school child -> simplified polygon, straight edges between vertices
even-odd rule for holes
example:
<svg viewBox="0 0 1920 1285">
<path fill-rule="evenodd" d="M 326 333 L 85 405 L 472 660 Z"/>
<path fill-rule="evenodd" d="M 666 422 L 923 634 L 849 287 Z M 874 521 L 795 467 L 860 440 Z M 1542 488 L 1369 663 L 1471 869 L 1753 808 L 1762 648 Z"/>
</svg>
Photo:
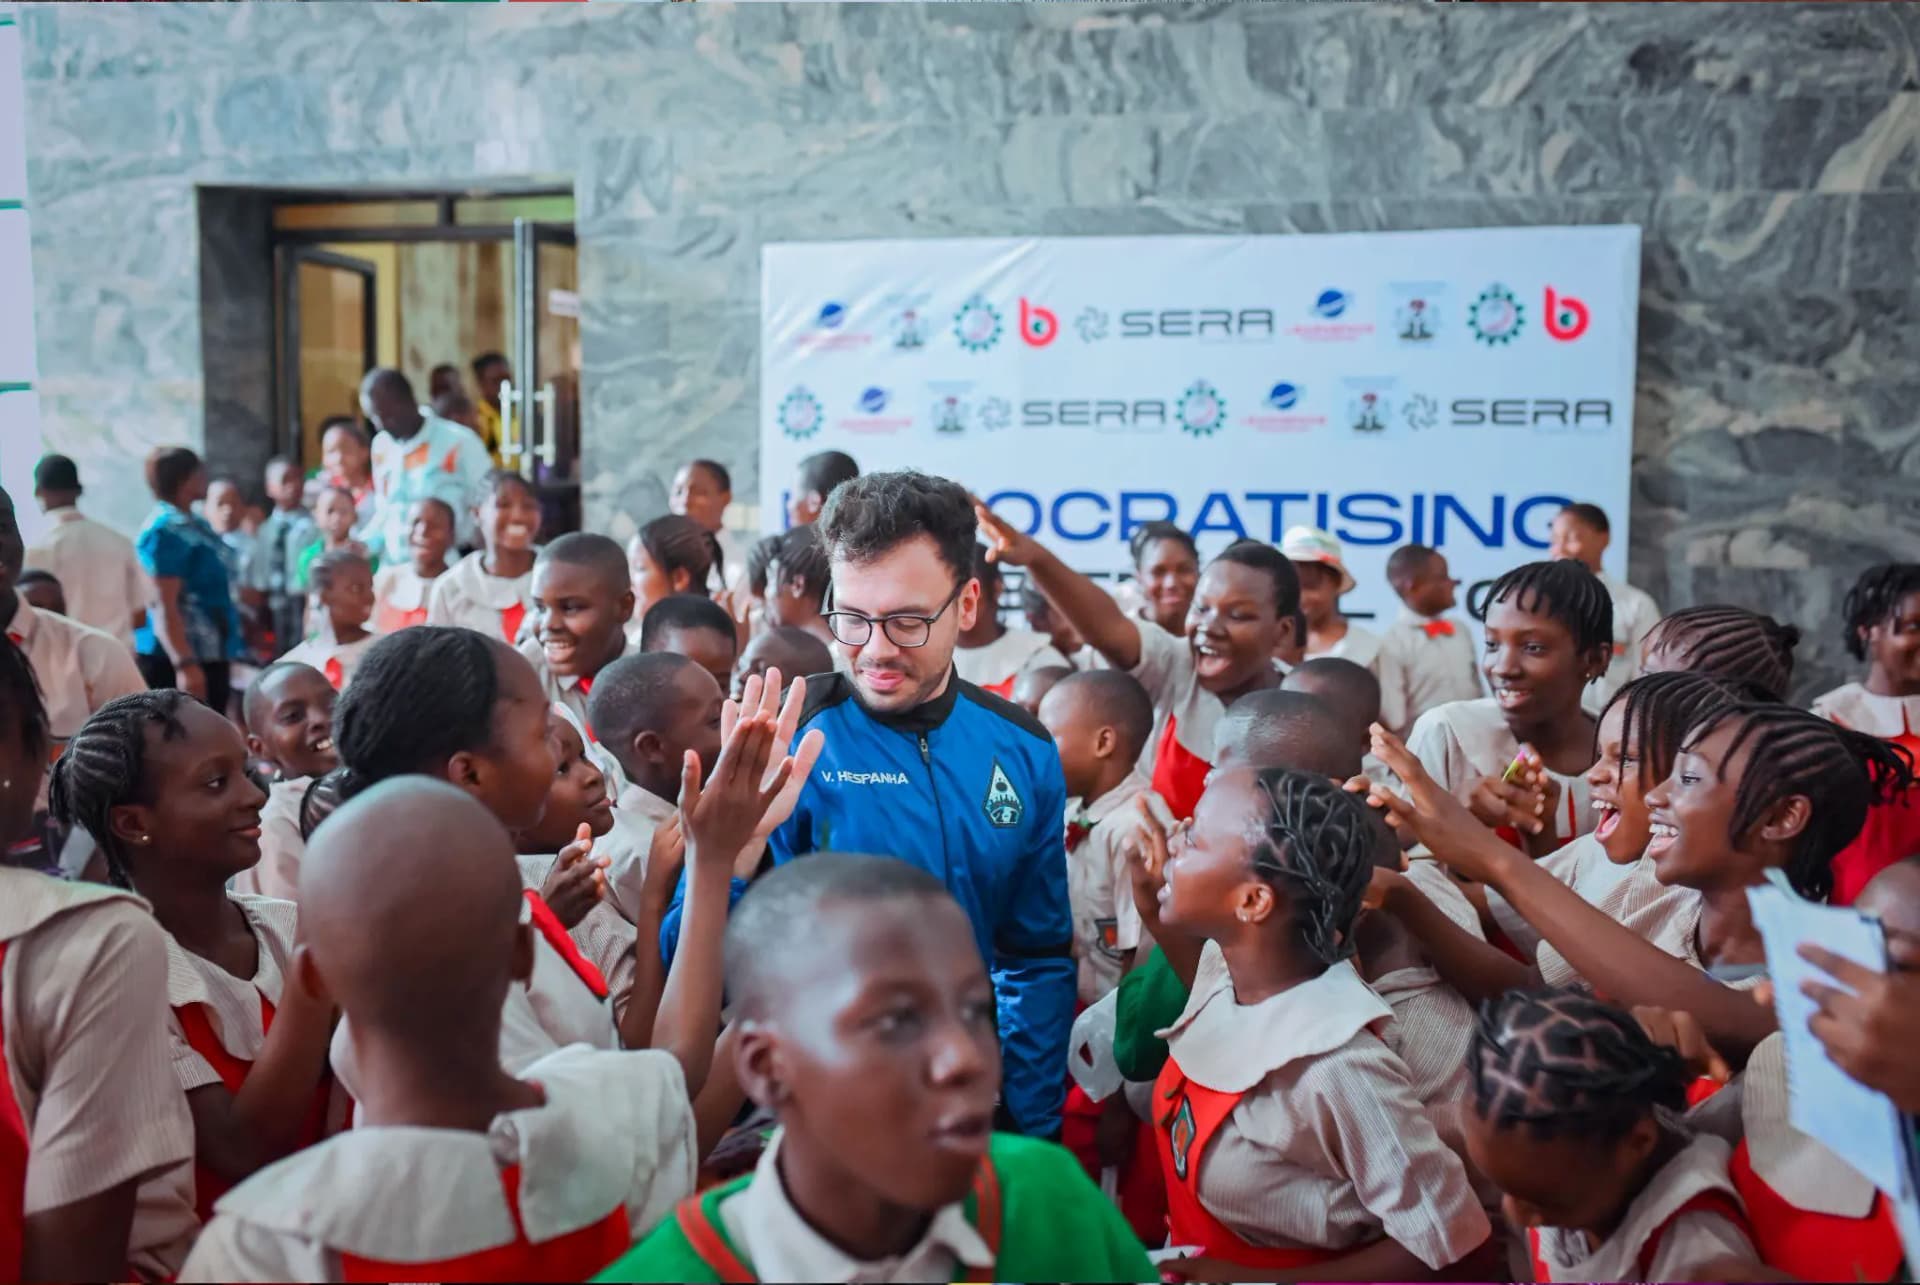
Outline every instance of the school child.
<svg viewBox="0 0 1920 1285">
<path fill-rule="evenodd" d="M 1610 600 L 1602 583 L 1576 562 L 1527 563 L 1498 578 L 1489 591 L 1485 613 L 1486 650 L 1482 665 L 1491 696 L 1436 706 L 1417 721 L 1405 744 L 1431 777 L 1490 825 L 1506 827 L 1513 840 L 1545 852 L 1594 827 L 1584 774 L 1594 761 L 1595 720 L 1582 709 L 1582 693 L 1605 670 L 1610 644 Z M 1504 779 L 1525 747 L 1532 774 L 1525 782 Z"/>
<path fill-rule="evenodd" d="M 802 459 L 797 467 L 793 489 L 787 494 L 787 515 L 789 525 L 795 527 L 811 525 L 817 521 L 829 497 L 839 485 L 860 476 L 859 466 L 852 457 L 841 451 L 829 450 L 815 453 Z"/>
<path fill-rule="evenodd" d="M 706 588 L 715 593 L 731 591 L 738 587 L 744 574 L 744 555 L 737 538 L 725 525 L 726 512 L 734 502 L 730 471 L 714 459 L 698 458 L 681 465 L 674 475 L 669 500 L 670 512 L 686 516 L 713 533 L 719 554 L 710 573 Z"/>
<path fill-rule="evenodd" d="M 50 798 L 56 817 L 88 831 L 104 855 L 111 883 L 144 896 L 166 936 L 167 1022 L 174 1082 L 194 1119 L 195 1165 L 158 1176 L 141 1189 L 139 1218 L 152 1232 L 138 1269 L 177 1272 L 201 1223 L 222 1191 L 274 1160 L 319 1140 L 334 1116 L 325 1050 L 333 1012 L 328 1001 L 288 982 L 296 936 L 293 903 L 229 892 L 228 881 L 259 861 L 260 811 L 266 797 L 248 774 L 248 749 L 235 725 L 176 689 L 163 689 L 118 699 L 99 710 L 75 736 L 53 771 Z"/>
<path fill-rule="evenodd" d="M 1812 710 L 1837 724 L 1874 735 L 1902 747 L 1920 762 L 1920 563 L 1884 564 L 1866 570 L 1848 593 L 1844 605 L 1847 648 L 1855 658 L 1869 663 L 1866 678 L 1830 691 L 1814 701 Z M 1835 903 L 1847 904 L 1881 869 L 1920 850 L 1920 795 L 1909 793 L 1874 809 L 1857 843 L 1835 860 Z"/>
<path fill-rule="evenodd" d="M 295 564 L 293 582 L 296 589 L 307 592 L 313 588 L 312 565 L 324 555 L 345 550 L 356 550 L 365 555 L 366 549 L 352 535 L 357 516 L 352 495 L 343 488 L 330 487 L 321 493 L 314 509 L 317 536 L 299 553 Z M 369 558 L 370 565 L 378 561 L 373 558 Z"/>
<path fill-rule="evenodd" d="M 391 562 L 377 571 L 374 582 L 374 632 L 383 634 L 426 623 L 429 600 L 434 583 L 447 571 L 447 556 L 453 545 L 456 518 L 452 507 L 443 500 L 429 497 L 416 501 L 409 518 L 408 560 Z"/>
<path fill-rule="evenodd" d="M 24 549 L 24 565 L 54 574 L 69 595 L 72 619 L 102 630 L 131 650 L 135 642 L 135 626 L 143 621 L 154 590 L 128 537 L 83 513 L 78 507 L 83 491 L 76 463 L 65 455 L 47 454 L 38 461 L 33 469 L 34 496 L 48 519 L 37 543 Z"/>
<path fill-rule="evenodd" d="M 772 627 L 791 627 L 801 629 L 818 639 L 823 645 L 831 646 L 833 639 L 821 610 L 830 586 L 830 570 L 825 548 L 814 525 L 793 528 L 782 535 L 768 569 L 764 597 L 766 623 Z"/>
<path fill-rule="evenodd" d="M 21 599 L 41 612 L 64 616 L 68 615 L 64 589 L 59 580 L 50 572 L 31 569 L 20 572 L 14 585 Z"/>
<path fill-rule="evenodd" d="M 1043 593 L 1031 583 L 1023 583 L 1019 593 L 1020 608 L 1030 630 L 1047 638 L 1052 647 L 1064 657 L 1073 669 L 1087 668 L 1095 664 L 1097 657 L 1065 615 L 1055 609 Z"/>
<path fill-rule="evenodd" d="M 634 604 L 625 558 L 618 544 L 605 536 L 573 532 L 558 538 L 541 551 L 533 571 L 531 635 L 518 648 L 540 677 L 550 702 L 568 709 L 593 738 L 592 724 L 586 720 L 586 704 L 597 674 L 629 649 L 625 629 Z"/>
<path fill-rule="evenodd" d="M 1156 729 L 1150 752 L 1141 762 L 1153 788 L 1179 820 L 1190 817 L 1205 785 L 1215 725 L 1228 704 L 1249 692 L 1278 685 L 1281 678 L 1272 658 L 1277 643 L 1291 633 L 1299 582 L 1292 563 L 1271 546 L 1249 541 L 1235 542 L 1212 561 L 1201 575 L 1183 639 L 1130 617 L 1099 586 L 979 503 L 975 511 L 998 562 L 1026 568 L 1030 577 L 1108 662 L 1138 679 L 1156 704 Z"/>
<path fill-rule="evenodd" d="M 694 1197 L 598 1279 L 610 1281 L 705 1281 L 1152 1280 L 1157 1274 L 1120 1215 L 1065 1152 L 1050 1143 L 991 1132 L 1000 1073 L 992 987 L 967 920 L 935 876 L 893 859 L 821 853 L 779 867 L 752 885 L 727 929 L 726 986 L 741 1031 L 733 1065 L 752 1099 L 773 1111 L 780 1127 L 752 1173 Z"/>
<path fill-rule="evenodd" d="M 276 657 L 305 637 L 306 602 L 296 580 L 298 559 L 317 535 L 312 516 L 304 504 L 302 475 L 296 463 L 284 457 L 276 457 L 267 463 L 264 474 L 265 491 L 275 506 L 256 533 L 252 555 L 244 575 L 248 601 L 263 613 L 271 638 L 271 647 L 265 654 Z"/>
<path fill-rule="evenodd" d="M 426 624 L 469 628 L 516 644 L 532 605 L 531 582 L 541 518 L 540 504 L 530 484 L 518 473 L 496 469 L 487 474 L 484 493 L 476 515 L 482 549 L 466 556 L 435 581 L 429 597 Z"/>
<path fill-rule="evenodd" d="M 308 664 L 282 660 L 263 669 L 248 688 L 243 706 L 249 752 L 269 773 L 266 802 L 261 809 L 260 862 L 234 878 L 234 891 L 293 902 L 298 900 L 299 869 L 306 847 L 300 824 L 300 808 L 312 783 L 338 766 L 330 728 L 337 693 L 325 676 Z"/>
<path fill-rule="evenodd" d="M 1071 667 L 1066 657 L 1056 650 L 1047 636 L 1027 629 L 1009 629 L 1000 621 L 999 610 L 1004 587 L 998 564 L 989 558 L 986 544 L 976 544 L 974 570 L 981 587 L 980 605 L 973 627 L 961 630 L 954 652 L 955 671 L 960 678 L 1002 697 L 1011 697 L 1014 685 L 1023 673 L 1042 667 Z"/>
<path fill-rule="evenodd" d="M 1277 640 L 1273 656 L 1275 667 L 1284 675 L 1304 663 L 1308 626 L 1306 614 L 1296 605 L 1292 618 L 1293 628 L 1285 633 Z"/>
<path fill-rule="evenodd" d="M 1155 624 L 1174 637 L 1186 637 L 1188 615 L 1195 599 L 1202 568 L 1194 538 L 1173 522 L 1153 521 L 1139 525 L 1128 538 L 1135 578 L 1117 589 L 1115 597 L 1127 614 L 1138 622 Z"/>
<path fill-rule="evenodd" d="M 1748 699 L 1784 701 L 1790 689 L 1794 662 L 1793 652 L 1802 634 L 1797 627 L 1736 606 L 1702 605 L 1675 610 L 1655 624 L 1643 641 L 1641 667 L 1644 673 L 1684 671 L 1715 678 Z"/>
<path fill-rule="evenodd" d="M 1612 658 L 1605 674 L 1584 694 L 1585 708 L 1596 716 L 1615 691 L 1638 674 L 1643 641 L 1661 614 L 1652 597 L 1608 573 L 1601 562 L 1610 542 L 1610 523 L 1604 511 L 1591 503 L 1575 503 L 1559 511 L 1551 526 L 1549 557 L 1577 561 L 1600 580 L 1612 602 Z"/>
<path fill-rule="evenodd" d="M 1654 1043 L 1628 1013 L 1575 991 L 1513 991 L 1483 1005 L 1469 1058 L 1474 1090 L 1465 1136 L 1472 1163 L 1505 1193 L 1504 1209 L 1512 1225 L 1526 1230 L 1535 1281 L 1699 1280 L 1701 1269 L 1717 1258 L 1755 1258 L 1748 1225 L 1728 1171 L 1729 1147 L 1711 1135 L 1689 1137 L 1669 1121 L 1684 1108 L 1691 1073 L 1677 1052 Z"/>
<path fill-rule="evenodd" d="M 1062 680 L 1074 674 L 1075 670 L 1062 666 L 1046 666 L 1024 672 L 1012 688 L 1011 700 L 1037 718 L 1039 709 L 1047 694 Z"/>
<path fill-rule="evenodd" d="M 772 667 L 791 678 L 829 674 L 834 668 L 832 655 L 827 646 L 812 634 L 800 629 L 779 627 L 756 634 L 741 652 L 734 668 L 730 694 L 737 700 L 742 695 L 745 682 L 750 677 L 763 675 Z"/>
<path fill-rule="evenodd" d="M 1322 701 L 1338 721 L 1344 746 L 1351 749 L 1360 764 L 1355 774 L 1378 775 L 1381 768 L 1372 758 L 1370 728 L 1379 718 L 1380 685 L 1372 673 L 1352 660 L 1323 655 L 1303 662 L 1286 674 L 1281 684 L 1282 690 L 1305 693 Z"/>
<path fill-rule="evenodd" d="M 364 656 L 378 636 L 365 628 L 373 610 L 373 569 L 366 556 L 355 548 L 333 549 L 311 565 L 309 575 L 313 594 L 324 617 L 319 633 L 289 651 L 283 659 L 317 668 L 337 691 L 346 689 Z"/>
<path fill-rule="evenodd" d="M 1363 981 L 1352 963 L 1355 926 L 1380 838 L 1361 801 L 1323 777 L 1286 771 L 1236 769 L 1214 777 L 1188 830 L 1169 852 L 1159 842 L 1146 867 L 1158 867 L 1162 882 L 1153 901 L 1140 897 L 1147 928 L 1190 994 L 1185 1010 L 1166 1033 L 1170 1053 L 1155 1085 L 1158 1138 L 1167 1185 L 1171 1244 L 1199 1246 L 1205 1259 L 1270 1279 L 1408 1279 L 1457 1264 L 1487 1241 L 1491 1230 L 1458 1157 L 1441 1141 L 1411 1089 L 1408 1070 L 1375 1033 L 1393 1012 Z"/>
<path fill-rule="evenodd" d="M 738 652 L 738 636 L 725 609 L 699 594 L 678 594 L 658 601 L 649 608 L 637 638 L 639 652 L 671 652 L 687 656 L 709 672 L 722 692 L 729 690 Z"/>
<path fill-rule="evenodd" d="M 1336 657 L 1370 668 L 1379 649 L 1380 637 L 1346 619 L 1339 610 L 1338 599 L 1355 588 L 1355 580 L 1343 565 L 1341 545 L 1328 531 L 1298 525 L 1287 531 L 1279 548 L 1294 563 L 1300 579 L 1300 606 L 1308 621 L 1303 658 Z"/>
<path fill-rule="evenodd" d="M 130 1261 L 153 1263 L 135 1219 L 135 1189 L 165 1171 L 184 1168 L 193 1156 L 192 1122 L 170 1072 L 171 1053 L 163 1017 L 166 950 L 163 935 L 145 906 L 129 893 L 92 883 L 64 881 L 26 870 L 0 867 L 0 1185 L 0 1279 L 37 1281 L 126 1279 Z M 0 637 L 0 847 L 21 839 L 33 823 L 51 741 L 47 713 L 26 658 L 12 642 Z"/>
<path fill-rule="evenodd" d="M 1407 799 L 1376 787 L 1372 796 L 1398 831 L 1415 836 L 1460 876 L 1487 884 L 1564 956 L 1568 968 L 1613 1002 L 1690 1011 L 1706 1037 L 1738 1064 L 1774 1027 L 1772 1012 L 1755 1006 L 1744 990 L 1724 985 L 1701 970 L 1764 963 L 1765 951 L 1748 913 L 1746 890 L 1762 881 L 1768 868 L 1781 868 L 1800 896 L 1823 901 L 1832 887 L 1834 855 L 1860 831 L 1870 804 L 1912 784 L 1910 764 L 1882 741 L 1837 727 L 1805 712 L 1770 703 L 1729 703 L 1708 707 L 1685 733 L 1668 779 L 1645 793 L 1650 835 L 1645 851 L 1660 884 L 1699 892 L 1699 914 L 1682 938 L 1687 957 L 1679 958 L 1612 919 L 1531 859 L 1499 840 L 1427 777 L 1417 761 L 1382 728 L 1374 748 L 1408 787 Z"/>
<path fill-rule="evenodd" d="M 1455 608 L 1457 581 L 1452 578 L 1444 554 L 1425 545 L 1411 544 L 1396 549 L 1386 564 L 1387 579 L 1404 606 L 1395 621 L 1382 635 L 1373 667 L 1381 684 L 1381 720 L 1393 733 L 1404 738 L 1420 716 L 1441 704 L 1479 698 L 1481 688 L 1474 641 L 1465 624 L 1447 616 Z"/>
<path fill-rule="evenodd" d="M 649 521 L 628 541 L 627 556 L 636 605 L 629 633 L 637 640 L 641 623 L 655 604 L 673 595 L 701 595 L 722 558 L 715 535 L 687 517 L 670 514 Z M 770 576 L 767 593 L 771 597 L 772 587 Z"/>
<path fill-rule="evenodd" d="M 613 1260 L 692 1188 L 698 1144 L 688 1096 L 703 1082 L 705 1052 L 686 1065 L 687 1052 L 560 1049 L 513 1074 L 500 1061 L 501 1016 L 509 995 L 528 981 L 538 937 L 502 825 L 477 798 L 443 782 L 403 777 L 375 787 L 343 806 L 315 838 L 306 890 L 308 922 L 298 964 L 300 984 L 338 996 L 362 1057 L 358 1128 L 257 1175 L 224 1198 L 182 1276 L 188 1280 L 582 1280 Z M 700 867 L 731 863 L 710 854 L 738 824 L 708 809 L 694 828 L 691 858 Z M 701 961 L 700 998 L 718 1022 L 718 936 Z M 394 879 L 400 864 L 416 877 Z"/>
</svg>

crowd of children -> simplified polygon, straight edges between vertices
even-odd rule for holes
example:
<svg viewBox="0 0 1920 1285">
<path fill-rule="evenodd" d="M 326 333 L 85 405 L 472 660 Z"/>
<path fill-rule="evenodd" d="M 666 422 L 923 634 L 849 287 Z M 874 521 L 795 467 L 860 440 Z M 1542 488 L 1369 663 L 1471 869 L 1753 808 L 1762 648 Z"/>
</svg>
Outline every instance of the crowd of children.
<svg viewBox="0 0 1920 1285">
<path fill-rule="evenodd" d="M 1152 522 L 1133 535 L 1134 579 L 1115 592 L 977 504 L 978 538 L 948 531 L 949 600 L 867 617 L 832 594 L 851 553 L 834 514 L 857 468 L 832 452 L 803 463 L 784 531 L 743 549 L 725 529 L 732 478 L 709 459 L 678 470 L 673 509 L 621 542 L 593 532 L 542 536 L 539 497 L 518 473 L 491 472 L 465 507 L 431 493 L 383 510 L 362 432 L 329 425 L 326 475 L 309 503 L 290 464 L 267 467 L 272 513 L 246 531 L 241 487 L 207 484 L 205 506 L 259 649 L 229 711 L 143 681 L 116 632 L 54 614 L 58 575 L 29 576 L 9 501 L 0 501 L 0 1019 L 0 1278 L 242 1280 L 778 1280 L 1893 1279 L 1907 1259 L 1887 1194 L 1791 1122 L 1785 1050 L 1746 893 L 1772 880 L 1880 921 L 1893 967 L 1884 977 L 1830 956 L 1813 1032 L 1845 1069 L 1913 1113 L 1920 994 L 1920 564 L 1871 567 L 1845 598 L 1844 642 L 1865 672 L 1803 710 L 1790 704 L 1797 629 L 1736 605 L 1658 608 L 1603 568 L 1607 515 L 1577 503 L 1554 519 L 1551 555 L 1494 579 L 1470 621 L 1442 551 L 1409 544 L 1386 562 L 1401 612 L 1372 631 L 1339 611 L 1355 581 L 1332 534 L 1304 527 L 1202 556 L 1187 531 Z M 942 686 L 1018 729 L 1019 754 L 1058 759 L 1054 786 L 997 750 L 982 799 L 942 785 L 919 708 L 868 711 L 935 775 L 938 835 L 908 823 L 891 760 L 833 744 L 863 637 L 898 656 L 952 654 Z M 1007 1008 L 1044 1003 L 1007 980 L 1072 959 L 1075 1021 L 1067 1059 L 1039 1068 L 1065 1108 L 1034 1097 L 1036 1043 L 1009 1040 Z M 982 899 L 1057 896 L 1070 941 L 1012 941 L 1021 910 Z M 1003 846 L 1038 823 L 1046 842 L 991 873 L 949 838 L 972 826 Z M 139 583 L 122 567 L 108 625 L 132 628 Z M 47 467 L 42 488 L 67 512 L 80 491 L 69 465 Z M 93 860 L 49 875 L 69 835 Z"/>
</svg>

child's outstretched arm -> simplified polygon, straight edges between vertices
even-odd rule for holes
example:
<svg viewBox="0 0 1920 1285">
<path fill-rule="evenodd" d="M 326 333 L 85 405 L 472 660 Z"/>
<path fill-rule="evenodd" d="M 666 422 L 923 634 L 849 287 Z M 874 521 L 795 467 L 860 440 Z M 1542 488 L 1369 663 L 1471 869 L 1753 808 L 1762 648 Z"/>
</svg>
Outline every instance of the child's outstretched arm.
<svg viewBox="0 0 1920 1285">
<path fill-rule="evenodd" d="M 1421 943 L 1435 971 L 1471 1003 L 1475 1004 L 1514 989 L 1540 985 L 1538 972 L 1464 930 L 1411 881 L 1396 871 L 1375 869 L 1366 902 L 1393 916 Z"/>
<path fill-rule="evenodd" d="M 1130 672 L 1141 663 L 1140 626 L 1123 612 L 1114 599 L 1089 578 L 1069 568 L 1039 542 L 1012 527 L 976 498 L 975 508 L 991 558 L 1003 564 L 1025 568 L 1043 592 L 1091 644 L 1117 668 Z"/>
<path fill-rule="evenodd" d="M 1486 830 L 1461 804 L 1440 788 L 1403 744 L 1377 724 L 1373 730 L 1373 751 L 1407 786 L 1407 799 L 1376 789 L 1374 795 L 1388 810 L 1390 825 L 1401 832 L 1412 831 L 1458 874 L 1492 885 L 1595 990 L 1626 1006 L 1653 1005 L 1691 1012 L 1713 1043 L 1740 1061 L 1777 1026 L 1772 1011 L 1753 1004 L 1751 996 L 1723 985 L 1690 963 L 1671 956 L 1585 901 L 1532 859 Z"/>
<path fill-rule="evenodd" d="M 618 1015 L 618 1027 L 622 1045 L 631 1049 L 650 1047 L 667 977 L 667 965 L 656 946 L 662 921 L 678 885 L 684 862 L 685 842 L 678 813 L 657 826 L 652 836 L 642 885 L 635 910 L 635 974 L 624 1009 Z"/>
<path fill-rule="evenodd" d="M 280 1005 L 260 1051 L 239 1091 L 231 1093 L 220 1083 L 190 1090 L 186 1096 L 194 1125 L 197 1158 L 229 1183 L 236 1183 L 294 1150 L 326 1067 L 335 1010 L 329 998 L 312 995 L 289 969 L 284 981 Z"/>
</svg>

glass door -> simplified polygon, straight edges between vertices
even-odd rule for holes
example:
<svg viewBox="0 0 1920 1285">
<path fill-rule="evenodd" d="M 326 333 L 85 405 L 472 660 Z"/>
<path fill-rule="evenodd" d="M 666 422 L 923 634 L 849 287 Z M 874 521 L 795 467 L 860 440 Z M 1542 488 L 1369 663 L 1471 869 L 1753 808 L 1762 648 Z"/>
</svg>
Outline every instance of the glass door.
<svg viewBox="0 0 1920 1285">
<path fill-rule="evenodd" d="M 541 500 L 546 538 L 581 528 L 580 338 L 577 243 L 573 228 L 518 219 L 514 220 L 514 328 L 510 361 L 514 372 L 500 390 L 503 460 L 531 480 Z"/>
<path fill-rule="evenodd" d="M 296 459 L 316 464 L 320 457 L 319 426 L 331 415 L 347 415 L 360 419 L 358 391 L 363 374 L 377 364 L 377 267 L 374 262 L 308 246 L 281 246 L 276 252 L 280 289 L 280 364 L 284 374 L 280 432 L 282 448 Z"/>
</svg>

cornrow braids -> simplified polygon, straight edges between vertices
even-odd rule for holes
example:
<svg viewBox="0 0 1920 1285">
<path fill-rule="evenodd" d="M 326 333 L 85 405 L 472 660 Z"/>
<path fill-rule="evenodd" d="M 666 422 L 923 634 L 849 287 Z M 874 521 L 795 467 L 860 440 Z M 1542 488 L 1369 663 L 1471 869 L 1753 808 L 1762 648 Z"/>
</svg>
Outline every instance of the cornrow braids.
<svg viewBox="0 0 1920 1285">
<path fill-rule="evenodd" d="M 1610 651 L 1613 643 L 1613 604 L 1605 585 L 1583 565 L 1571 559 L 1526 563 L 1509 571 L 1494 581 L 1476 618 L 1484 622 L 1493 605 L 1511 599 L 1520 610 L 1557 620 L 1569 629 L 1577 651 L 1585 652 L 1604 647 Z"/>
<path fill-rule="evenodd" d="M 1642 787 L 1665 780 L 1687 735 L 1701 720 L 1736 702 L 1736 695 L 1718 680 L 1684 670 L 1644 675 L 1621 688 L 1609 701 L 1607 709 L 1623 704 L 1622 747 L 1637 760 L 1639 780 Z"/>
<path fill-rule="evenodd" d="M 187 734 L 178 712 L 192 698 L 176 688 L 140 692 L 112 700 L 95 712 L 69 741 L 52 771 L 48 795 L 50 813 L 65 825 L 82 827 L 91 835 L 105 856 L 110 882 L 125 889 L 133 887 L 124 852 L 111 831 L 112 808 L 144 800 L 144 762 L 147 728 L 158 727 L 163 740 L 181 739 Z"/>
<path fill-rule="evenodd" d="M 823 599 L 829 588 L 830 566 L 826 548 L 815 526 L 794 527 L 781 536 L 774 555 L 778 583 L 776 587 L 784 589 L 798 582 L 804 584 L 806 594 L 817 601 Z"/>
<path fill-rule="evenodd" d="M 22 745 L 29 763 L 44 764 L 50 741 L 50 726 L 42 695 L 34 671 L 21 650 L 4 631 L 0 631 L 0 709 L 13 711 Z M 14 836 L 0 835 L 0 842 L 9 842 Z"/>
<path fill-rule="evenodd" d="M 1869 630 L 1886 622 L 1896 613 L 1902 600 L 1911 595 L 1920 593 L 1920 563 L 1887 563 L 1868 568 L 1848 591 L 1843 603 L 1847 649 L 1857 659 L 1866 660 L 1866 635 Z"/>
<path fill-rule="evenodd" d="M 676 570 L 685 570 L 690 578 L 687 592 L 704 593 L 711 573 L 717 567 L 724 571 L 721 553 L 716 536 L 690 519 L 679 515 L 665 515 L 642 526 L 636 537 L 653 563 L 668 577 Z"/>
<path fill-rule="evenodd" d="M 1323 777 L 1281 769 L 1266 769 L 1254 774 L 1261 796 L 1271 812 L 1260 820 L 1262 833 L 1251 854 L 1253 873 L 1286 893 L 1293 907 L 1293 921 L 1312 956 L 1329 966 L 1353 952 L 1352 928 L 1373 870 L 1375 839 L 1364 804 Z"/>
<path fill-rule="evenodd" d="M 1833 887 L 1832 860 L 1859 833 L 1873 804 L 1891 799 L 1913 785 L 1913 759 L 1907 748 L 1841 727 L 1808 712 L 1777 704 L 1752 702 L 1728 705 L 1700 720 L 1687 740 L 1690 749 L 1725 725 L 1735 724 L 1736 732 L 1718 769 L 1724 777 L 1725 765 L 1744 748 L 1748 751 L 1748 764 L 1738 786 L 1728 840 L 1735 843 L 1762 819 L 1768 808 L 1794 795 L 1806 795 L 1811 806 L 1807 824 L 1795 841 L 1784 871 L 1796 893 L 1811 900 L 1824 901 Z"/>
<path fill-rule="evenodd" d="M 778 556 L 784 537 L 781 533 L 762 537 L 750 547 L 745 560 L 746 580 L 747 588 L 755 597 L 764 597 L 768 587 L 767 581 L 771 566 Z"/>
<path fill-rule="evenodd" d="M 492 742 L 494 709 L 498 696 L 496 644 L 475 631 L 455 627 L 417 626 L 382 637 L 365 653 L 354 679 L 335 706 L 333 728 L 336 750 L 346 774 L 337 785 L 343 800 L 391 776 L 436 770 L 454 753 L 488 747 Z"/>
<path fill-rule="evenodd" d="M 1527 1126 L 1535 1137 L 1575 1136 L 1611 1141 L 1622 1137 L 1653 1108 L 1684 1112 L 1690 1073 L 1677 1051 L 1652 1041 L 1628 1013 L 1576 990 L 1511 991 L 1481 1004 L 1468 1057 L 1476 1113 L 1497 1128 Z"/>
<path fill-rule="evenodd" d="M 1790 688 L 1794 662 L 1793 650 L 1802 636 L 1798 627 L 1737 606 L 1714 604 L 1679 609 L 1662 618 L 1646 636 L 1646 649 L 1670 648 L 1684 658 L 1686 669 L 1732 685 L 1758 699 L 1783 700 Z"/>
</svg>

